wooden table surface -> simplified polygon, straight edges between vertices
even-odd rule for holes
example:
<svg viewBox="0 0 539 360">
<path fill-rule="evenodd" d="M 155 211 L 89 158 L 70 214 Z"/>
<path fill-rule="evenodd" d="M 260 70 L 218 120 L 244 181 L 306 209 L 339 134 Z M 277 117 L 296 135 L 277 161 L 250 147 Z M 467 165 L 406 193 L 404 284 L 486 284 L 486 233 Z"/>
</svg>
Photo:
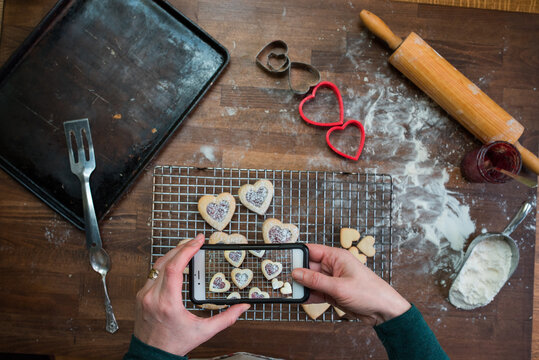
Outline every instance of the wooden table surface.
<svg viewBox="0 0 539 360">
<path fill-rule="evenodd" d="M 392 140 L 373 130 L 367 136 L 365 155 L 356 163 L 339 159 L 325 146 L 323 132 L 301 123 L 296 109 L 301 98 L 289 95 L 285 82 L 268 76 L 254 65 L 254 57 L 261 46 L 274 39 L 287 40 L 293 60 L 312 63 L 321 70 L 323 79 L 335 82 L 347 94 L 344 106 L 359 113 L 348 116 L 359 118 L 379 115 L 365 113 L 354 97 L 368 97 L 366 85 L 375 92 L 400 83 L 401 96 L 391 101 L 418 103 L 441 119 L 425 131 L 421 141 L 435 168 L 448 171 L 447 188 L 459 202 L 470 206 L 470 215 L 476 226 L 470 238 L 485 230 L 500 232 L 525 198 L 535 200 L 536 193 L 512 182 L 502 185 L 469 184 L 460 177 L 459 163 L 464 153 L 481 145 L 459 125 L 450 119 L 394 69 L 385 66 L 389 50 L 362 27 L 357 14 L 365 7 L 383 18 L 400 37 L 414 30 L 527 128 L 520 142 L 537 154 L 539 129 L 537 118 L 539 110 L 539 15 L 412 4 L 379 0 L 351 1 L 298 0 L 293 2 L 272 0 L 200 1 L 182 0 L 170 2 L 230 50 L 231 64 L 203 100 L 100 225 L 105 247 L 112 257 L 113 269 L 108 277 L 109 291 L 121 330 L 112 336 L 104 331 L 103 291 L 98 275 L 90 268 L 82 234 L 1 170 L 0 174 L 0 352 L 54 354 L 93 358 L 119 359 L 126 350 L 133 328 L 135 293 L 144 283 L 149 267 L 151 230 L 152 172 L 154 165 L 177 165 L 363 172 L 374 170 L 392 173 L 403 154 L 395 154 L 393 158 L 376 156 Z M 418 306 L 451 359 L 526 359 L 531 357 L 535 243 L 535 212 L 513 234 L 521 250 L 520 265 L 510 281 L 491 304 L 475 311 L 459 311 L 447 302 L 449 259 L 436 256 L 437 247 L 402 240 L 408 237 L 402 228 L 394 231 L 392 283 L 407 298 Z M 358 323 L 297 323 L 239 322 L 193 352 L 191 356 L 206 356 L 245 351 L 292 359 L 383 358 L 387 357 L 373 330 Z M 4 62 L 55 1 L 6 0 L 0 51 L 0 59 Z M 400 106 L 392 116 L 405 118 L 418 109 Z M 200 149 L 206 145 L 212 146 L 212 154 Z M 351 51 L 362 51 L 359 57 L 349 56 Z M 410 228 L 419 232 L 421 222 Z M 396 199 L 394 206 L 404 206 Z"/>
</svg>

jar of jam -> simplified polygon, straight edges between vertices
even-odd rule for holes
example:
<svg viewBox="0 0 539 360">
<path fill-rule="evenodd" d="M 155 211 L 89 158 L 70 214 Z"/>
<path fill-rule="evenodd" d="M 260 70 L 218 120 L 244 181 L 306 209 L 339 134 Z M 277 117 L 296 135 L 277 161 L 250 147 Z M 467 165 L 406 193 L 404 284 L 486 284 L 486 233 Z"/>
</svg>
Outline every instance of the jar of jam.
<svg viewBox="0 0 539 360">
<path fill-rule="evenodd" d="M 471 182 L 505 183 L 512 178 L 496 170 L 496 168 L 503 169 L 516 175 L 520 172 L 522 165 L 521 155 L 514 145 L 503 141 L 497 141 L 483 145 L 481 148 L 472 151 L 466 154 L 461 163 L 461 170 L 464 177 Z"/>
</svg>

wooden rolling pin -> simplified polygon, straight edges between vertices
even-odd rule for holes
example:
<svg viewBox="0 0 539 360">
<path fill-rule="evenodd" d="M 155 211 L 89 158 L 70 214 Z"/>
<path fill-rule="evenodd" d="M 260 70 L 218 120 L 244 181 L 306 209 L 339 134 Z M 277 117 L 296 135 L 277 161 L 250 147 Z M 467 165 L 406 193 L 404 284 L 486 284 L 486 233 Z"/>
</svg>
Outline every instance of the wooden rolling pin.
<svg viewBox="0 0 539 360">
<path fill-rule="evenodd" d="M 421 38 L 413 32 L 404 40 L 396 36 L 380 18 L 366 10 L 361 10 L 360 17 L 366 27 L 378 37 L 385 41 L 394 52 L 389 58 L 389 62 L 413 82 L 453 117 L 484 143 L 502 140 L 514 144 L 520 152 L 524 164 L 535 173 L 539 175 L 539 160 L 536 155 L 522 146 L 518 141 L 524 130 L 523 126 L 449 63 L 444 59 Z"/>
</svg>

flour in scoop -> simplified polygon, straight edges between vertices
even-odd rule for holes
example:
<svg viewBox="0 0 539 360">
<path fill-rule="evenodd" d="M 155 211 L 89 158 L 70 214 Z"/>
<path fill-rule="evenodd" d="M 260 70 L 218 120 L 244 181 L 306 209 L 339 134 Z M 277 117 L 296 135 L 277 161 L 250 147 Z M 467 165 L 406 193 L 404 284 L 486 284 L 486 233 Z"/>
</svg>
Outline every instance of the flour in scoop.
<svg viewBox="0 0 539 360">
<path fill-rule="evenodd" d="M 511 259 L 512 255 L 510 246 L 505 241 L 497 239 L 489 239 L 481 242 L 474 248 L 454 282 L 449 293 L 449 299 L 452 304 L 458 308 L 469 309 L 487 305 L 501 289 L 508 278 L 511 264 Z"/>
</svg>

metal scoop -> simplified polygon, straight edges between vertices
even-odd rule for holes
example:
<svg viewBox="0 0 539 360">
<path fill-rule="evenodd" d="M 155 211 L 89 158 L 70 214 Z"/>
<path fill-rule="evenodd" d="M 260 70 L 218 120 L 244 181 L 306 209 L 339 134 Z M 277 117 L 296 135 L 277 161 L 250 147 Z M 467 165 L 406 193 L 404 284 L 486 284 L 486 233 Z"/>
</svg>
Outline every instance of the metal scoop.
<svg viewBox="0 0 539 360">
<path fill-rule="evenodd" d="M 105 294 L 106 322 L 106 330 L 111 333 L 117 331 L 119 327 L 115 318 L 108 294 L 105 278 L 111 266 L 110 258 L 106 251 L 102 248 L 102 245 L 89 182 L 90 176 L 95 168 L 95 157 L 88 119 L 82 119 L 64 122 L 64 127 L 68 148 L 71 170 L 80 180 L 82 187 L 82 194 L 85 223 L 86 245 L 89 251 L 90 261 L 92 268 L 101 275 Z"/>
<path fill-rule="evenodd" d="M 508 275 L 506 281 L 510 278 L 518 266 L 519 260 L 519 250 L 517 245 L 514 240 L 510 235 L 525 218 L 529 213 L 533 207 L 528 201 L 524 202 L 519 210 L 503 231 L 502 233 L 487 233 L 477 236 L 469 245 L 462 262 L 456 273 L 457 273 L 457 277 L 476 246 L 483 241 L 488 240 L 498 240 L 505 241 L 509 246 L 511 250 L 511 261 Z M 476 308 L 471 306 L 469 307 L 461 307 L 467 311 Z M 450 294 L 452 293 L 454 282 L 450 290 Z"/>
</svg>

